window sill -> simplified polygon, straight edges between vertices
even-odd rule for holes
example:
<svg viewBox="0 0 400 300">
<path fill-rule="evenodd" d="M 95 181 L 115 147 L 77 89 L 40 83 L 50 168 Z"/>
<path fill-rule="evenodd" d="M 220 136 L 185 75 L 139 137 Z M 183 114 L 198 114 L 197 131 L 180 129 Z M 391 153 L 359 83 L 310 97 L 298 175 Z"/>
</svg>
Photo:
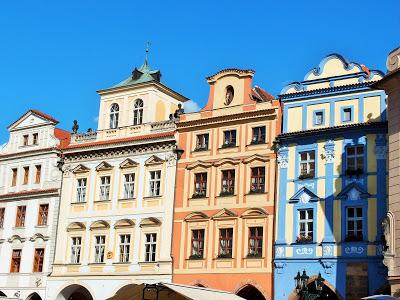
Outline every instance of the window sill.
<svg viewBox="0 0 400 300">
<path fill-rule="evenodd" d="M 89 267 L 91 265 L 106 265 L 106 263 L 104 262 L 99 263 L 93 262 L 92 263 L 88 263 Z"/>
<path fill-rule="evenodd" d="M 235 258 L 233 257 L 218 257 L 214 258 L 214 260 L 232 260 Z"/>
<path fill-rule="evenodd" d="M 14 229 L 12 230 L 18 230 L 25 229 L 25 226 L 16 226 L 12 228 Z"/>
<path fill-rule="evenodd" d="M 315 175 L 305 175 L 304 176 L 300 176 L 299 175 L 298 180 L 308 180 L 315 179 Z"/>
<path fill-rule="evenodd" d="M 83 264 L 79 263 L 67 263 L 64 265 L 69 266 L 79 266 Z"/>
<path fill-rule="evenodd" d="M 145 199 L 159 198 L 163 197 L 163 195 L 157 195 L 153 196 L 148 196 L 142 198 Z"/>
<path fill-rule="evenodd" d="M 48 227 L 47 223 L 46 225 L 36 225 L 35 228 L 47 228 Z"/>
<path fill-rule="evenodd" d="M 136 200 L 136 197 L 132 197 L 134 198 L 121 198 L 117 200 L 119 201 L 132 201 Z"/>
<path fill-rule="evenodd" d="M 88 203 L 85 201 L 83 202 L 71 202 L 71 205 L 75 205 L 84 204 Z"/>
<path fill-rule="evenodd" d="M 232 193 L 227 193 L 223 194 L 219 194 L 218 196 L 215 197 L 220 198 L 229 197 L 233 197 L 237 196 L 236 194 Z"/>
<path fill-rule="evenodd" d="M 268 194 L 268 192 L 262 191 L 254 191 L 252 192 L 251 190 L 250 192 L 245 195 L 257 195 L 264 194 Z"/>
<path fill-rule="evenodd" d="M 243 258 L 248 259 L 252 259 L 250 260 L 257 259 L 263 259 L 266 257 L 260 256 L 247 256 Z"/>
<path fill-rule="evenodd" d="M 94 203 L 98 203 L 109 202 L 112 200 L 110 199 L 106 199 L 108 200 L 95 200 Z"/>
<path fill-rule="evenodd" d="M 190 197 L 189 200 L 201 200 L 208 199 L 208 196 L 204 196 L 200 197 Z"/>
<path fill-rule="evenodd" d="M 114 262 L 111 264 L 116 265 L 128 265 L 132 263 L 133 262 L 127 261 L 129 262 Z"/>
<path fill-rule="evenodd" d="M 191 259 L 190 257 L 185 260 L 192 261 L 203 261 L 207 258 L 202 257 L 200 258 L 196 258 L 192 257 Z"/>
<path fill-rule="evenodd" d="M 141 265 L 147 265 L 145 264 L 151 265 L 155 265 L 160 263 L 157 261 L 153 261 L 149 262 L 145 261 L 139 261 L 138 264 Z"/>
<path fill-rule="evenodd" d="M 218 149 L 218 150 L 231 149 L 235 149 L 239 148 L 235 143 L 234 145 L 230 145 L 222 146 L 219 148 Z"/>
<path fill-rule="evenodd" d="M 245 146 L 248 147 L 260 145 L 265 145 L 267 144 L 266 141 L 263 141 L 259 142 L 252 142 L 249 144 Z"/>
<path fill-rule="evenodd" d="M 211 149 L 207 148 L 197 148 L 193 150 L 192 153 L 195 152 L 193 153 L 202 152 L 208 151 Z"/>
<path fill-rule="evenodd" d="M 317 242 L 313 241 L 309 241 L 311 242 L 294 242 L 290 244 L 292 245 L 317 245 Z"/>
</svg>

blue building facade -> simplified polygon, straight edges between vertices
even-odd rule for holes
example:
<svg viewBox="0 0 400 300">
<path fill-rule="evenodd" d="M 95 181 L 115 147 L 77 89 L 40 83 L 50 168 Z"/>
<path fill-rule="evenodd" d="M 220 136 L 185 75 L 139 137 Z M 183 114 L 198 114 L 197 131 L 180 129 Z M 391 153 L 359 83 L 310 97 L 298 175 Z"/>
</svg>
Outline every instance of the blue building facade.
<svg viewBox="0 0 400 300">
<path fill-rule="evenodd" d="M 297 272 L 305 270 L 310 277 L 310 290 L 314 287 L 313 281 L 320 272 L 325 281 L 322 299 L 357 299 L 375 293 L 386 285 L 386 269 L 382 263 L 382 235 L 381 224 L 385 217 L 387 204 L 387 139 L 386 96 L 383 91 L 370 89 L 370 85 L 382 78 L 383 74 L 356 63 L 351 63 L 338 54 L 333 54 L 324 58 L 317 67 L 306 74 L 303 81 L 291 83 L 284 88 L 279 96 L 283 107 L 282 133 L 278 138 L 278 160 L 279 164 L 276 214 L 274 290 L 275 299 L 290 299 L 296 295 L 294 281 Z"/>
</svg>

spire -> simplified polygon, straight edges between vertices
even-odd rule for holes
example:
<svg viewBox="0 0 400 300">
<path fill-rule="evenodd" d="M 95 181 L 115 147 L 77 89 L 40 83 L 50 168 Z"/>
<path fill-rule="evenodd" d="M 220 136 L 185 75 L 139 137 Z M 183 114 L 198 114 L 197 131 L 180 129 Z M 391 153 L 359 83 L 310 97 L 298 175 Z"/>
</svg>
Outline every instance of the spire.
<svg viewBox="0 0 400 300">
<path fill-rule="evenodd" d="M 148 70 L 150 70 L 148 62 L 148 56 L 150 44 L 150 42 L 147 42 L 146 45 L 145 56 L 145 60 L 143 64 L 139 70 L 143 71 Z"/>
</svg>

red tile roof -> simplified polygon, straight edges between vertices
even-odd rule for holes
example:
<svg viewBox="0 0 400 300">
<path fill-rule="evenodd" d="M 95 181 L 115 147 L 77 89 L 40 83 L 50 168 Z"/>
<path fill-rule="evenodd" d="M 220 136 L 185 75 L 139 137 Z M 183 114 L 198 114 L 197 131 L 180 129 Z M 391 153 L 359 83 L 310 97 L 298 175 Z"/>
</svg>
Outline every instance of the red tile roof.
<svg viewBox="0 0 400 300">
<path fill-rule="evenodd" d="M 67 147 L 70 143 L 71 139 L 71 133 L 61 129 L 57 128 L 54 129 L 54 134 L 56 138 L 60 140 L 59 148 L 63 148 Z"/>
<path fill-rule="evenodd" d="M 275 99 L 274 96 L 273 96 L 263 89 L 258 86 L 255 86 L 251 91 L 253 97 L 255 97 L 261 100 L 262 101 L 271 101 Z"/>
<path fill-rule="evenodd" d="M 38 110 L 34 109 L 32 109 L 28 110 L 50 121 L 57 123 L 58 123 L 60 122 L 51 116 Z"/>
</svg>

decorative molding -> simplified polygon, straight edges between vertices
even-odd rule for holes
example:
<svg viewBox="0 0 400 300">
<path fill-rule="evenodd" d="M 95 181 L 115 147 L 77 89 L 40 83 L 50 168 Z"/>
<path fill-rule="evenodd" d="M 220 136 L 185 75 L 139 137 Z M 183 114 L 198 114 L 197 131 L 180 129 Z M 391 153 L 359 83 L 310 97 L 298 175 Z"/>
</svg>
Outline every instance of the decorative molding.
<svg viewBox="0 0 400 300">
<path fill-rule="evenodd" d="M 145 165 L 147 166 L 152 165 L 159 165 L 164 163 L 166 161 L 162 159 L 155 155 L 153 155 L 145 161 Z"/>
<path fill-rule="evenodd" d="M 328 164 L 332 163 L 334 162 L 335 154 L 335 150 L 334 148 L 335 144 L 333 140 L 328 140 L 324 146 L 324 149 L 323 158 L 325 158 L 325 163 Z"/>
<path fill-rule="evenodd" d="M 284 257 L 285 255 L 285 248 L 281 246 L 279 246 L 275 248 L 275 257 L 280 258 Z"/>
<path fill-rule="evenodd" d="M 79 164 L 71 170 L 73 174 L 74 173 L 82 173 L 89 172 L 90 170 L 90 169 L 82 164 Z"/>
<path fill-rule="evenodd" d="M 400 68 L 400 47 L 399 47 L 390 52 L 386 62 L 386 66 L 389 72 L 392 72 Z"/>
<path fill-rule="evenodd" d="M 264 209 L 260 208 L 250 208 L 242 213 L 240 217 L 245 219 L 256 218 L 264 218 L 268 216 L 268 214 Z"/>
<path fill-rule="evenodd" d="M 136 162 L 129 158 L 125 159 L 124 161 L 120 163 L 119 168 L 123 169 L 126 168 L 131 168 L 135 167 L 139 165 L 140 164 Z"/>
<path fill-rule="evenodd" d="M 380 146 L 376 145 L 375 148 L 375 153 L 376 159 L 382 159 L 386 160 L 387 159 L 388 149 L 387 145 L 382 145 Z"/>
<path fill-rule="evenodd" d="M 253 155 L 244 159 L 243 158 L 243 163 L 246 164 L 256 160 L 259 161 L 263 162 L 267 162 L 269 161 L 269 157 L 262 155 L 256 154 L 254 155 Z"/>
<path fill-rule="evenodd" d="M 153 217 L 148 217 L 150 218 L 146 218 L 142 219 L 139 225 L 140 227 L 149 226 L 157 226 L 161 225 L 162 222 L 157 218 Z"/>
<path fill-rule="evenodd" d="M 37 240 L 38 239 L 42 239 L 43 241 L 47 241 L 51 238 L 49 236 L 45 236 L 39 233 L 37 233 L 33 235 L 29 240 L 33 242 Z"/>
<path fill-rule="evenodd" d="M 326 274 L 330 274 L 332 273 L 332 269 L 334 265 L 334 263 L 325 261 L 320 261 L 320 262 L 323 267 Z"/>
<path fill-rule="evenodd" d="M 216 219 L 236 218 L 237 214 L 229 209 L 224 208 L 218 212 L 214 215 L 212 217 L 213 220 Z"/>
<path fill-rule="evenodd" d="M 283 262 L 274 262 L 275 268 L 278 274 L 282 274 L 283 273 L 283 269 L 287 266 L 287 264 Z"/>
<path fill-rule="evenodd" d="M 312 255 L 314 251 L 313 252 L 313 248 L 309 247 L 299 247 L 301 248 L 296 248 L 295 252 L 296 252 L 297 255 Z"/>
<path fill-rule="evenodd" d="M 18 235 L 14 235 L 12 236 L 7 240 L 9 243 L 13 243 L 16 240 L 20 241 L 22 243 L 26 241 L 26 238 L 23 238 Z"/>
<path fill-rule="evenodd" d="M 193 212 L 187 215 L 184 219 L 187 222 L 207 221 L 210 219 L 205 213 L 198 211 L 194 212 Z"/>
<path fill-rule="evenodd" d="M 288 149 L 285 145 L 278 150 L 278 154 L 277 158 L 278 164 L 279 164 L 281 169 L 284 169 L 288 167 Z"/>
<path fill-rule="evenodd" d="M 349 200 L 353 201 L 361 199 L 365 199 L 371 196 L 368 192 L 364 190 L 364 189 L 359 183 L 355 182 L 352 182 L 346 186 L 337 196 L 338 199 L 345 200 Z"/>
<path fill-rule="evenodd" d="M 80 222 L 74 222 L 70 224 L 69 224 L 66 229 L 67 232 L 74 231 L 82 231 L 86 229 L 86 225 L 84 223 Z"/>
<path fill-rule="evenodd" d="M 345 246 L 344 252 L 347 254 L 363 254 L 364 252 L 364 248 L 359 246 L 358 247 L 356 246 L 347 246 L 346 248 Z"/>
<path fill-rule="evenodd" d="M 103 220 L 97 220 L 99 221 L 94 221 L 90 226 L 90 230 L 95 230 L 106 229 L 110 228 L 110 224 L 107 221 Z"/>
<path fill-rule="evenodd" d="M 135 226 L 135 222 L 133 220 L 129 219 L 123 219 L 115 222 L 114 227 L 115 229 L 122 228 L 131 228 Z"/>
<path fill-rule="evenodd" d="M 334 254 L 333 246 L 329 245 L 324 245 L 323 248 L 323 256 L 333 256 Z"/>
<path fill-rule="evenodd" d="M 303 186 L 289 199 L 289 203 L 296 203 L 300 202 L 301 203 L 306 204 L 310 202 L 315 202 L 321 200 L 321 199 L 307 188 Z"/>
</svg>

